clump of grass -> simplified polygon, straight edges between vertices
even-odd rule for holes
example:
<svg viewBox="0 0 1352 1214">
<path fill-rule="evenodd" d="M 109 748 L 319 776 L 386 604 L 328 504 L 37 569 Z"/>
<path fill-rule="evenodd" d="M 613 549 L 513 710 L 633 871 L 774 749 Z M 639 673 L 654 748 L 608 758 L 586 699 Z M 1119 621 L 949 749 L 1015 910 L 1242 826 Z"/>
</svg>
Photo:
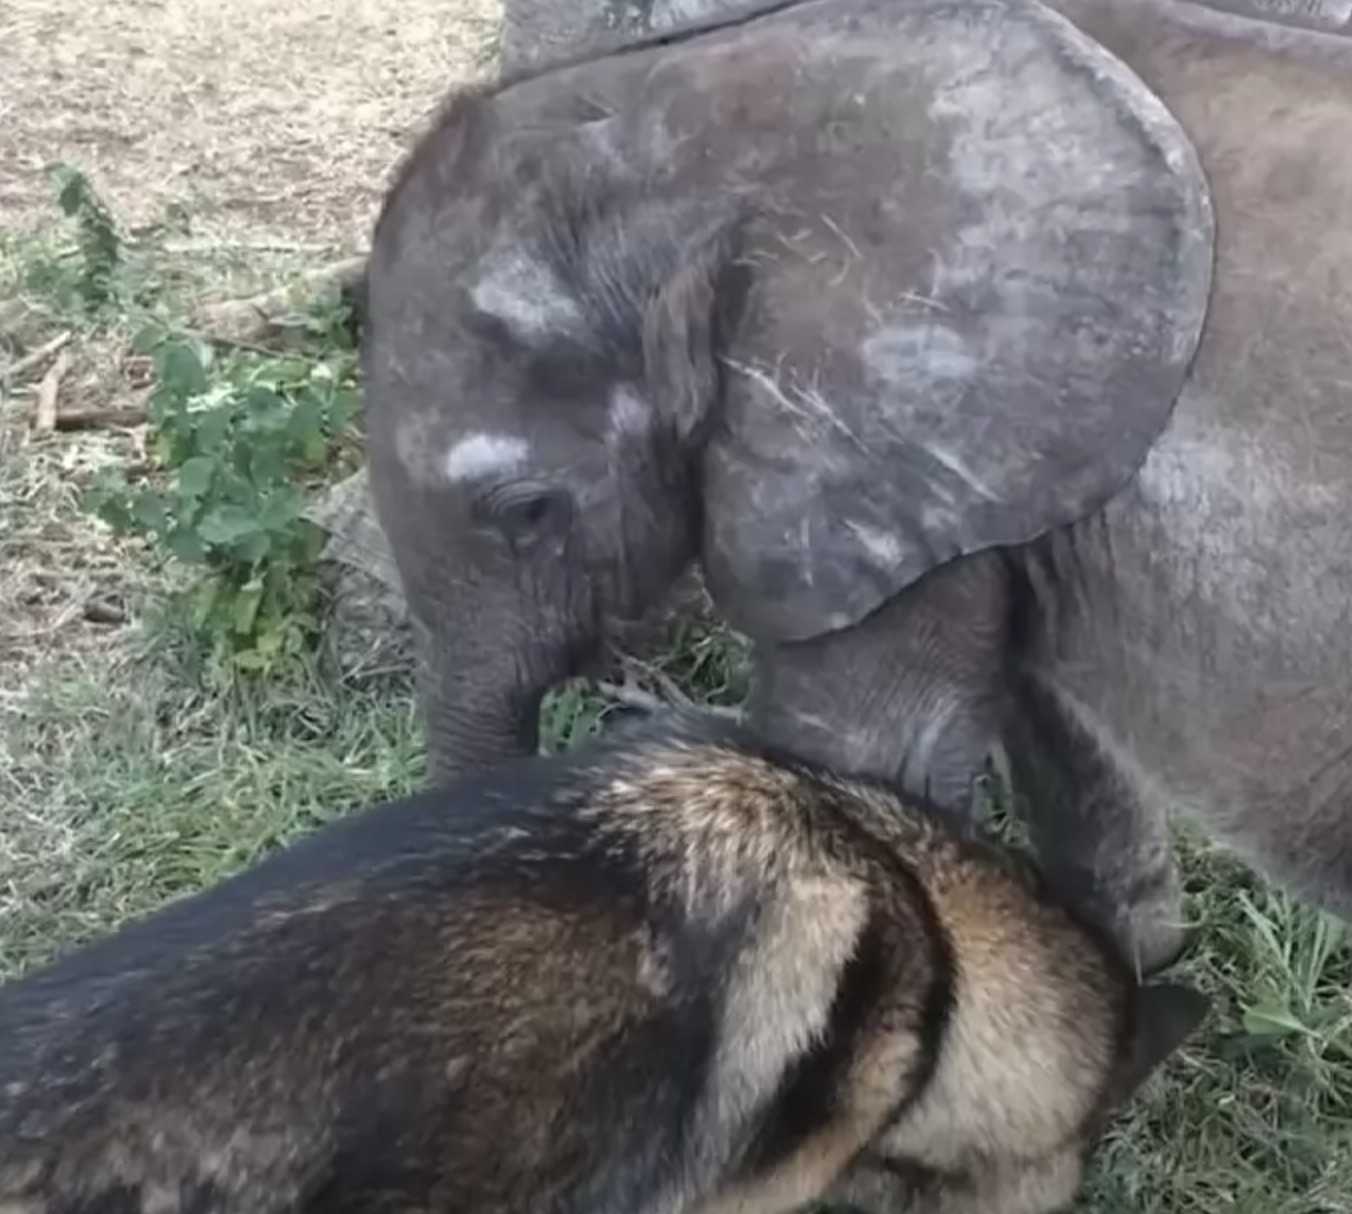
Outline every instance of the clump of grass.
<svg viewBox="0 0 1352 1214">
<path fill-rule="evenodd" d="M 1097 1153 L 1088 1186 L 1077 1208 L 1102 1214 L 1200 1211 L 1245 1214 L 1345 1214 L 1352 1209 L 1352 954 L 1344 924 L 1269 887 L 1224 853 L 1185 837 L 1184 862 L 1192 914 L 1199 926 L 1197 943 L 1177 974 L 1211 995 L 1215 1007 L 1206 1028 L 1138 1095 Z"/>
<path fill-rule="evenodd" d="M 218 880 L 344 812 L 413 790 L 423 777 L 423 744 L 409 685 L 387 683 L 372 691 L 341 688 L 318 666 L 225 693 L 193 678 L 194 650 L 156 635 L 147 652 L 113 670 L 95 670 L 41 686 L 22 706 L 0 764 L 0 800 L 7 818 L 0 836 L 0 974 L 15 974 L 127 918 Z M 1184 865 L 1198 942 L 1179 974 L 1211 994 L 1215 1010 L 1205 1027 L 1137 1096 L 1098 1149 L 1078 1210 L 1106 1213 L 1348 1214 L 1352 1206 L 1352 955 L 1343 925 L 1273 890 L 1225 855 L 1184 836 Z M 700 632 L 657 660 L 662 668 L 717 673 L 682 688 L 693 700 L 721 695 L 743 658 L 736 638 Z M 549 746 L 567 749 L 596 730 L 614 706 L 579 682 L 555 691 L 545 707 Z"/>
<path fill-rule="evenodd" d="M 93 661 L 38 685 L 10 715 L 0 745 L 0 977 L 14 975 L 177 896 L 207 887 L 346 811 L 410 792 L 421 783 L 425 764 L 421 733 L 408 688 L 389 683 L 376 690 L 337 686 L 316 667 L 292 670 L 287 678 L 221 688 L 184 678 L 182 666 L 162 636 L 159 651 L 111 662 Z"/>
</svg>

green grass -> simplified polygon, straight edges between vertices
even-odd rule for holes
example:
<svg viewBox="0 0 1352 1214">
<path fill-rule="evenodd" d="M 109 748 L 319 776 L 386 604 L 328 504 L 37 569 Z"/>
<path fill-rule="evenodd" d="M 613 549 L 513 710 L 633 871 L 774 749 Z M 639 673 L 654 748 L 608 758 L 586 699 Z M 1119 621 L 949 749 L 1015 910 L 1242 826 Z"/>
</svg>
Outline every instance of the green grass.
<svg viewBox="0 0 1352 1214">
<path fill-rule="evenodd" d="M 1107 1212 L 1234 1211 L 1238 1214 L 1309 1214 L 1352 1211 L 1352 960 L 1342 924 L 1268 887 L 1232 860 L 1183 841 L 1191 917 L 1199 924 L 1199 941 L 1176 973 L 1210 994 L 1215 1006 L 1203 1032 L 1140 1094 L 1101 1147 L 1080 1209 Z"/>
<path fill-rule="evenodd" d="M 0 772 L 0 802 L 5 808 L 0 861 L 0 974 L 14 974 L 173 897 L 208 885 L 341 813 L 416 788 L 423 772 L 423 748 L 407 682 L 395 676 L 365 689 L 335 686 L 317 667 L 305 676 L 230 693 L 203 689 L 172 634 L 141 656 L 37 686 L 10 721 L 8 758 Z M 1194 844 L 1185 847 L 1191 916 L 1201 925 L 1200 942 L 1180 970 L 1216 1000 L 1207 1028 L 1151 1082 L 1112 1130 L 1098 1154 L 1080 1209 L 1113 1214 L 1182 1211 L 1294 1214 L 1352 1211 L 1352 955 L 1340 924 L 1277 893 L 1221 855 Z M 609 709 L 580 683 L 552 695 L 544 714 L 551 747 L 563 747 L 591 732 Z M 709 684 L 686 684 L 696 699 L 710 695 Z M 713 651 L 717 640 L 703 634 L 697 645 Z M 672 662 L 691 662 L 695 654 L 679 651 Z"/>
<path fill-rule="evenodd" d="M 0 978 L 16 975 L 169 899 L 210 885 L 340 814 L 417 788 L 424 770 L 424 752 L 408 679 L 401 672 L 357 684 L 341 680 L 319 656 L 281 677 L 234 684 L 207 677 L 208 665 L 171 619 L 129 634 L 137 643 L 60 647 L 8 683 L 0 670 Z M 1340 925 L 1276 892 L 1213 848 L 1185 839 L 1190 918 L 1200 925 L 1199 940 L 1179 971 L 1213 996 L 1215 1008 L 1204 1030 L 1152 1081 L 1114 1126 L 1098 1153 L 1080 1209 L 1107 1214 L 1196 1211 L 1211 1214 L 1352 1214 L 1352 948 Z M 52 492 L 19 470 L 26 456 L 20 450 L 9 467 L 0 458 L 0 552 L 6 535 L 26 535 L 14 560 L 41 563 L 43 538 L 62 530 L 64 562 L 80 564 L 77 536 L 87 528 L 87 552 L 107 555 L 108 539 L 72 508 L 61 461 L 52 457 Z M 678 690 L 699 703 L 734 704 L 745 689 L 745 652 L 718 627 L 679 628 L 667 652 L 632 674 L 646 690 Z M 29 292 L 25 345 L 37 344 L 43 327 L 79 324 L 79 282 L 65 247 L 0 243 L 0 268 Z M 547 748 L 566 748 L 600 728 L 613 705 L 576 681 L 549 696 L 541 717 Z M 163 583 L 132 568 L 125 580 L 155 602 Z M 137 274 L 136 284 L 173 280 L 170 268 Z M 0 595 L 8 613 L 23 604 Z"/>
</svg>

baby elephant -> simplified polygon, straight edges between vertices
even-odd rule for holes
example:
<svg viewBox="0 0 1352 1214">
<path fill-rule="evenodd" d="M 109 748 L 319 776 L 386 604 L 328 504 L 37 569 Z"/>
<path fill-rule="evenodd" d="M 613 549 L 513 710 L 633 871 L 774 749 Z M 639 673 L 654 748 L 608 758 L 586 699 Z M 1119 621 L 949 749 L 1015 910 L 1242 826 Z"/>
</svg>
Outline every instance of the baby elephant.
<svg viewBox="0 0 1352 1214">
<path fill-rule="evenodd" d="M 1065 1204 L 1077 1189 L 1084 1155 L 1107 1116 L 1198 1023 L 1206 1001 L 1180 986 L 1138 986 L 1103 941 L 1074 920 L 1019 864 L 890 791 L 769 753 L 735 727 L 691 717 L 631 728 L 572 757 L 532 760 L 344 820 L 208 892 L 181 901 L 0 991 L 0 1209 L 4 1214 L 436 1211 L 448 1214 L 770 1214 L 823 1197 L 879 1192 L 929 1211 L 1045 1211 Z"/>
</svg>

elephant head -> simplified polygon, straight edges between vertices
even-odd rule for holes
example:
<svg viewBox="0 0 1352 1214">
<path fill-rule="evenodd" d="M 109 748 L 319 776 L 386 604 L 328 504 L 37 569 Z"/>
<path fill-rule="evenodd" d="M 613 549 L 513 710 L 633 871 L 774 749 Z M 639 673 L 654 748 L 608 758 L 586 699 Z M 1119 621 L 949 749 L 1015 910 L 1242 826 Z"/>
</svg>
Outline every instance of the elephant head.
<svg viewBox="0 0 1352 1214">
<path fill-rule="evenodd" d="M 971 5 L 840 0 L 802 6 L 457 95 L 405 164 L 379 219 L 369 264 L 364 352 L 372 491 L 422 639 L 424 702 L 435 775 L 443 777 L 533 747 L 539 697 L 594 651 L 605 616 L 640 613 L 697 556 L 720 607 L 752 637 L 792 641 L 851 625 L 940 563 L 965 552 L 1025 541 L 1094 509 L 1134 472 L 1166 419 L 1198 338 L 1209 284 L 1210 210 L 1189 144 L 1164 109 L 1116 60 L 1032 0 L 981 0 Z"/>
</svg>

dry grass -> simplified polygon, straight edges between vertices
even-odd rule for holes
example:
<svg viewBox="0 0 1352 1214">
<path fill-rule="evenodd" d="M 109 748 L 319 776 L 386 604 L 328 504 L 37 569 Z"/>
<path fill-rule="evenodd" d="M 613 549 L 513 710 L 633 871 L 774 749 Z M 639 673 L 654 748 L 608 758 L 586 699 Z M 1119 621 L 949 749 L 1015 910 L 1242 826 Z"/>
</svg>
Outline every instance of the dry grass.
<svg viewBox="0 0 1352 1214">
<path fill-rule="evenodd" d="M 226 5 L 203 0 L 8 0 L 0 9 L 0 46 L 4 47 L 4 81 L 0 101 L 0 227 L 23 228 L 40 221 L 48 204 L 43 167 L 59 158 L 82 164 L 118 214 L 133 226 L 158 221 L 171 203 L 185 208 L 204 237 L 233 242 L 360 245 L 390 164 L 446 87 L 491 67 L 500 12 L 497 0 L 407 0 L 395 6 L 378 0 L 237 0 Z"/>
</svg>

